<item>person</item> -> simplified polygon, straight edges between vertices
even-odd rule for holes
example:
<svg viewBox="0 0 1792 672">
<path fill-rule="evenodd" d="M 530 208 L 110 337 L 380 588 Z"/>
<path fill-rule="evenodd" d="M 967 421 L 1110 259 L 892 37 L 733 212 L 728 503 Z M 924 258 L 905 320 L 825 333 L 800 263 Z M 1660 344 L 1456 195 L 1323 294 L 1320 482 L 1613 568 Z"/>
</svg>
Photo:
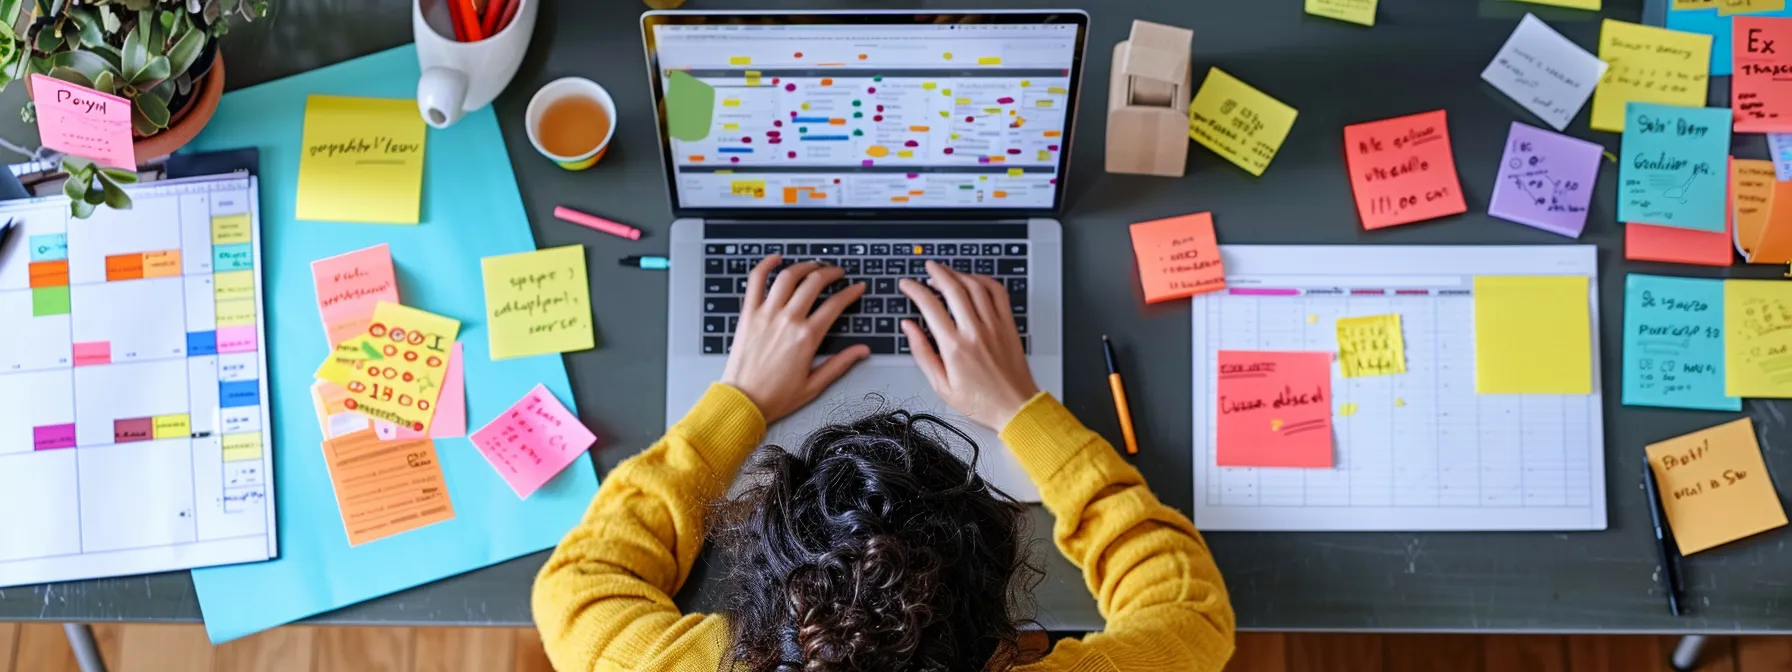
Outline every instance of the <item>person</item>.
<svg viewBox="0 0 1792 672">
<path fill-rule="evenodd" d="M 954 427 L 930 415 L 887 410 L 813 432 L 799 451 L 757 446 L 769 424 L 805 406 L 869 353 L 858 345 L 811 367 L 828 328 L 865 289 L 858 283 L 821 300 L 824 287 L 843 279 L 843 270 L 804 261 L 775 274 L 781 260 L 774 254 L 752 269 L 737 334 L 722 378 L 662 440 L 612 469 L 580 523 L 568 533 L 536 577 L 532 599 L 534 617 L 549 658 L 558 670 L 711 670 L 755 672 L 1219 671 L 1233 652 L 1234 614 L 1213 558 L 1190 520 L 1157 500 L 1138 471 L 1033 381 L 1003 286 L 994 280 L 927 263 L 931 287 L 903 278 L 900 289 L 916 306 L 927 328 L 907 319 L 901 324 L 917 363 L 942 401 L 975 422 L 999 431 L 1055 516 L 1054 543 L 1081 572 L 1107 625 L 1104 632 L 1058 641 L 1048 655 L 1022 652 L 1018 603 L 1039 575 L 1029 559 L 1024 507 L 975 475 L 976 445 Z M 720 614 L 682 614 L 671 596 L 685 584 L 708 531 L 728 564 Z M 741 494 L 721 502 L 745 463 Z M 951 452 L 954 442 L 973 454 L 970 464 Z"/>
</svg>

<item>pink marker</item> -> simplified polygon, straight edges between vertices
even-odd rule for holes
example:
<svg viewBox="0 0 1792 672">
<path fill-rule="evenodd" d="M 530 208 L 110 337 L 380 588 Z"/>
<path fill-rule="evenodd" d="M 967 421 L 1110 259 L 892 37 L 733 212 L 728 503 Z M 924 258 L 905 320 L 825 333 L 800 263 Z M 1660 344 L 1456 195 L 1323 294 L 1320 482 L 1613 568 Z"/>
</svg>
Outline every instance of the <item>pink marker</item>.
<svg viewBox="0 0 1792 672">
<path fill-rule="evenodd" d="M 606 233 L 631 240 L 637 240 L 641 237 L 642 233 L 639 229 L 578 211 L 562 206 L 557 206 L 554 211 L 554 216 L 560 219 Z"/>
</svg>

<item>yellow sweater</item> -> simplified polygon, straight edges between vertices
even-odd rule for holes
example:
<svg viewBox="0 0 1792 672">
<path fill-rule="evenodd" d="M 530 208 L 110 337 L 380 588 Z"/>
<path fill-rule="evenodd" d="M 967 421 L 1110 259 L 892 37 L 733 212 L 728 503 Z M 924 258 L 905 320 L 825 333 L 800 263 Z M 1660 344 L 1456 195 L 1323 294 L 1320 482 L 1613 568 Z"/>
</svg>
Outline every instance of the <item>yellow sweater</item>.
<svg viewBox="0 0 1792 672">
<path fill-rule="evenodd" d="M 755 405 L 736 389 L 718 383 L 662 440 L 610 472 L 580 524 L 570 531 L 537 576 L 532 599 L 534 617 L 550 660 L 559 671 L 717 670 L 730 643 L 729 626 L 721 615 L 682 614 L 671 597 L 685 581 L 704 543 L 706 504 L 722 496 L 747 457 L 762 439 L 767 425 Z M 1051 396 L 1042 393 L 1030 401 L 1000 434 L 1042 493 L 1043 503 L 1057 517 L 1052 536 L 1061 552 L 1080 568 L 1108 628 L 1081 640 L 1061 640 L 1051 653 L 1015 672 L 1220 671 L 1233 652 L 1234 617 L 1221 577 L 1204 542 L 1186 516 L 1156 500 L 1139 472 Z"/>
</svg>

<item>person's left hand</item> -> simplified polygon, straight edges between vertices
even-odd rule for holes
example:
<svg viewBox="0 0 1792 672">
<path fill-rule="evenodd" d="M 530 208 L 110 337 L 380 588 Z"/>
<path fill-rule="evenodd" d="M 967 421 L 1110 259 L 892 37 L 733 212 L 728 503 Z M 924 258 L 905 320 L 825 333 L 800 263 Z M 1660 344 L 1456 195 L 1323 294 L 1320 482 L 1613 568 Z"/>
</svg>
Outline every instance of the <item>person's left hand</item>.
<svg viewBox="0 0 1792 672">
<path fill-rule="evenodd" d="M 871 352 L 866 345 L 855 345 L 829 358 L 820 365 L 811 367 L 822 339 L 845 309 L 863 296 L 867 286 L 858 282 L 836 293 L 818 306 L 814 305 L 823 288 L 845 276 L 842 268 L 825 267 L 813 261 L 799 263 L 781 271 L 767 292 L 766 280 L 782 259 L 779 254 L 766 257 L 751 271 L 735 338 L 721 382 L 737 388 L 758 406 L 768 425 L 805 406 Z"/>
</svg>

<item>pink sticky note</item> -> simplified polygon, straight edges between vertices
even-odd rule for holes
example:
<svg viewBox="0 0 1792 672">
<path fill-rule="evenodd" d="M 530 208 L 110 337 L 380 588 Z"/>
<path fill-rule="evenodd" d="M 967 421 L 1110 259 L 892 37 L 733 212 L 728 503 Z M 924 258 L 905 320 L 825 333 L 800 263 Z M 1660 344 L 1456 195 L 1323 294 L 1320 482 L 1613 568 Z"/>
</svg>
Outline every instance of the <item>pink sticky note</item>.
<svg viewBox="0 0 1792 672">
<path fill-rule="evenodd" d="M 1329 468 L 1333 466 L 1331 370 L 1332 354 L 1325 352 L 1220 351 L 1218 355 L 1217 465 L 1224 467 L 1288 467 Z"/>
<path fill-rule="evenodd" d="M 1363 227 L 1368 230 L 1421 221 L 1466 212 L 1466 206 L 1454 164 L 1445 110 L 1345 126 L 1344 133 L 1346 164 Z"/>
<path fill-rule="evenodd" d="M 236 353 L 253 352 L 257 350 L 258 340 L 257 327 L 253 325 L 246 326 L 226 327 L 218 328 L 215 333 L 217 353 Z"/>
<path fill-rule="evenodd" d="M 461 342 L 455 342 L 448 366 L 445 372 L 443 385 L 438 397 L 436 411 L 428 431 L 428 438 L 439 439 L 460 437 L 466 435 L 466 398 Z M 376 433 L 381 440 L 403 440 L 424 438 L 424 434 L 413 429 L 400 427 L 386 421 L 375 421 Z"/>
<path fill-rule="evenodd" d="M 137 167 L 132 143 L 131 108 L 129 100 L 40 74 L 32 74 L 30 80 L 41 143 L 45 147 L 92 160 L 102 165 L 134 171 Z"/>
<path fill-rule="evenodd" d="M 1760 16 L 1737 16 L 1732 19 L 1733 76 L 1731 82 L 1734 133 L 1792 133 L 1792 79 L 1786 76 L 1792 69 L 1792 19 Z"/>
<path fill-rule="evenodd" d="M 564 469 L 595 442 L 596 437 L 543 386 L 539 384 L 511 408 L 470 436 L 472 442 L 521 498 L 526 498 Z"/>
<path fill-rule="evenodd" d="M 1188 297 L 1225 288 L 1224 271 L 1216 241 L 1211 213 L 1194 214 L 1133 224 L 1130 231 L 1141 282 L 1147 304 Z"/>
<path fill-rule="evenodd" d="M 361 333 L 366 329 L 378 301 L 400 303 L 389 247 L 385 243 L 352 252 L 312 261 L 312 271 L 319 308 L 329 342 L 333 346 Z"/>
</svg>

